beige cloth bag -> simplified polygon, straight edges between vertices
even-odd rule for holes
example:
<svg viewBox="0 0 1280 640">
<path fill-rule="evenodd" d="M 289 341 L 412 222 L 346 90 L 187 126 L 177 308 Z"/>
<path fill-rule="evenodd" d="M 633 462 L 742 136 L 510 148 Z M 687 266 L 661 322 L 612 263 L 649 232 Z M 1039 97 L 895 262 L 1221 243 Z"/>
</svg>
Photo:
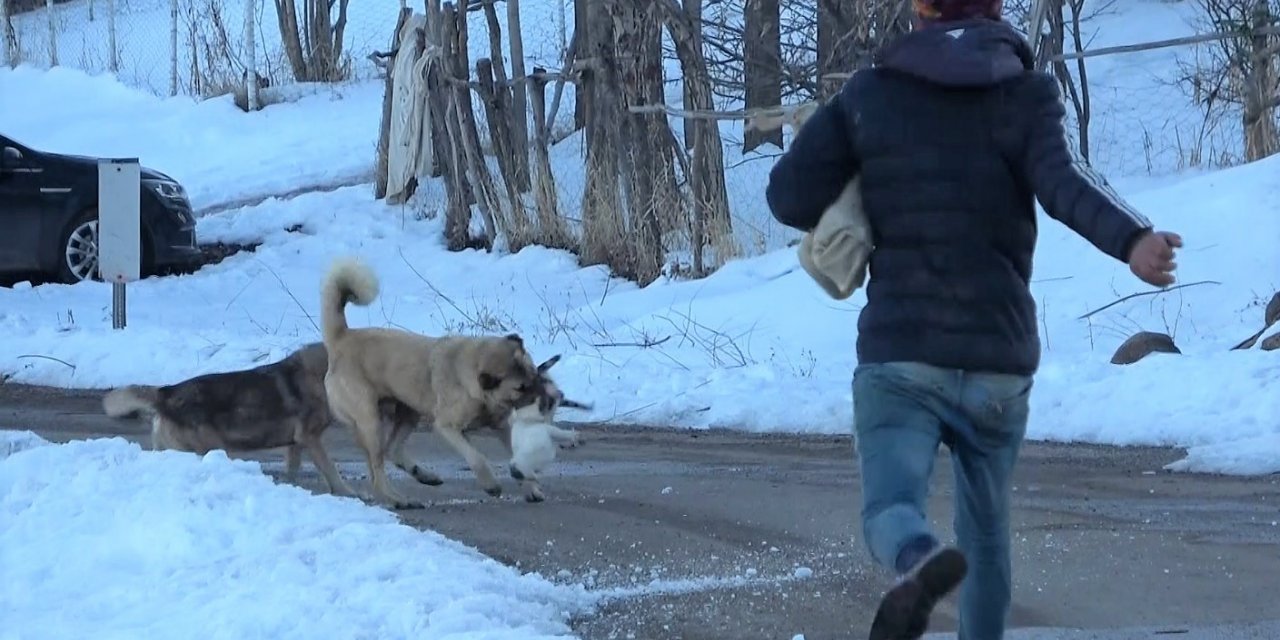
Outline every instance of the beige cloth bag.
<svg viewBox="0 0 1280 640">
<path fill-rule="evenodd" d="M 798 249 L 800 265 L 833 299 L 844 300 L 864 284 L 872 243 L 869 223 L 864 213 L 860 188 L 860 177 L 855 176 L 846 186 L 836 201 L 825 210 L 816 227 L 804 235 Z"/>
</svg>

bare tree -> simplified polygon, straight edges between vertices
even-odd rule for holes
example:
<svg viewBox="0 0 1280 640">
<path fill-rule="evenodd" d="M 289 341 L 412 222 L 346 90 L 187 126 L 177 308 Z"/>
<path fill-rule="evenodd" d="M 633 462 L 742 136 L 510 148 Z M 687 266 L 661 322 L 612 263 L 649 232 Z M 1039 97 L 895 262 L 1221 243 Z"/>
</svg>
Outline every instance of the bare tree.
<svg viewBox="0 0 1280 640">
<path fill-rule="evenodd" d="M 1078 151 L 1085 164 L 1090 162 L 1091 99 L 1085 57 L 1075 57 L 1074 71 L 1067 61 L 1055 58 L 1067 52 L 1067 43 L 1069 39 L 1073 51 L 1077 53 L 1086 51 L 1086 26 L 1092 21 L 1113 11 L 1115 0 L 1102 0 L 1095 4 L 1094 0 L 1036 0 L 1033 6 L 1022 7 L 1014 6 L 1016 14 L 1010 15 L 1006 5 L 1006 19 L 1025 25 L 1029 38 L 1036 46 L 1037 68 L 1046 68 L 1053 73 L 1072 106 L 1076 120 Z M 1031 30 L 1047 24 L 1048 34 L 1030 34 Z M 1031 25 L 1037 16 L 1042 19 L 1044 25 Z"/>
<path fill-rule="evenodd" d="M 1277 130 L 1275 110 L 1280 106 L 1280 80 L 1277 76 L 1277 59 L 1280 55 L 1280 44 L 1276 36 L 1259 33 L 1261 29 L 1280 26 L 1280 0 L 1197 0 L 1204 13 L 1197 26 L 1208 31 L 1240 34 L 1236 37 L 1222 39 L 1207 48 L 1204 56 L 1191 63 L 1180 59 L 1183 69 L 1182 83 L 1190 92 L 1194 100 L 1205 110 L 1206 120 L 1231 110 L 1237 110 L 1241 119 L 1245 161 L 1252 161 L 1280 152 L 1280 134 Z"/>
<path fill-rule="evenodd" d="M 686 13 L 697 28 L 698 46 L 706 58 L 713 96 L 734 102 L 745 100 L 746 74 L 744 47 L 750 41 L 746 27 L 746 0 L 707 0 L 696 13 Z M 779 0 L 778 18 L 780 42 L 779 65 L 781 75 L 780 90 L 782 99 L 810 100 L 817 97 L 816 74 L 816 40 L 817 10 L 812 0 Z M 669 60 L 679 58 L 673 48 L 665 52 Z M 690 104 L 690 96 L 685 96 L 686 107 Z M 700 15 L 701 25 L 696 19 Z"/>
<path fill-rule="evenodd" d="M 745 36 L 743 40 L 744 57 L 745 107 L 749 109 L 781 105 L 781 51 L 780 8 L 778 0 L 746 0 Z M 771 143 L 779 148 L 783 147 L 782 131 L 749 128 L 744 132 L 743 151 L 748 152 L 763 144 Z"/>
<path fill-rule="evenodd" d="M 777 0 L 777 30 L 780 42 L 777 52 L 781 99 L 820 100 L 839 90 L 843 83 L 840 79 L 824 77 L 833 74 L 847 73 L 869 65 L 875 50 L 888 39 L 909 29 L 910 0 Z M 713 83 L 714 95 L 734 101 L 745 100 L 747 65 L 744 59 L 744 48 L 772 42 L 772 34 L 762 43 L 755 33 L 755 19 L 746 8 L 755 9 L 755 0 L 705 0 L 700 10 L 707 60 Z M 768 5 L 763 8 L 769 16 L 775 15 Z"/>
<path fill-rule="evenodd" d="M 3 41 L 3 45 L 0 49 L 4 52 L 4 63 L 12 67 L 21 62 L 20 49 L 15 30 L 12 23 L 9 4 L 10 0 L 0 0 L 0 28 L 4 29 L 0 37 Z"/>
<path fill-rule="evenodd" d="M 349 0 L 303 0 L 304 12 L 301 29 L 295 0 L 274 0 L 283 46 L 292 69 L 295 80 L 301 82 L 330 82 L 344 79 L 349 74 L 349 63 L 343 62 L 343 45 Z M 331 15 L 336 4 L 337 11 L 336 19 Z"/>
<path fill-rule="evenodd" d="M 1075 59 L 1076 73 L 1074 78 L 1065 60 L 1055 60 L 1052 64 L 1052 70 L 1064 92 L 1069 98 L 1076 115 L 1079 154 L 1087 165 L 1090 161 L 1090 145 L 1089 128 L 1091 120 L 1091 105 L 1087 71 L 1085 59 L 1081 57 Z M 1085 0 L 1043 0 L 1052 5 L 1047 7 L 1046 16 L 1050 31 L 1049 42 L 1052 54 L 1064 53 L 1066 40 L 1070 37 L 1074 51 L 1083 52 L 1082 24 L 1087 18 L 1083 15 Z M 1115 0 L 1110 0 L 1094 12 L 1105 11 Z"/>
<path fill-rule="evenodd" d="M 892 38 L 910 30 L 910 0 L 818 0 L 817 38 L 818 65 L 820 97 L 826 97 L 838 92 L 843 84 L 842 80 L 826 78 L 830 74 L 851 72 L 871 65 L 877 48 Z"/>
</svg>

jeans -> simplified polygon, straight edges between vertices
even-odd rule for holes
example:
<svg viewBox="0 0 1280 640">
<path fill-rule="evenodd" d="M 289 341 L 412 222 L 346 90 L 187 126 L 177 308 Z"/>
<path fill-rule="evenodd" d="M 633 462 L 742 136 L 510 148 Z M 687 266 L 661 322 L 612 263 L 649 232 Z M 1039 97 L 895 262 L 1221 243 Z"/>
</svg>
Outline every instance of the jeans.
<svg viewBox="0 0 1280 640">
<path fill-rule="evenodd" d="M 862 477 L 862 527 L 865 542 L 877 563 L 903 574 L 911 568 L 900 563 L 900 555 L 918 558 L 922 540 L 927 547 L 939 544 L 929 527 L 924 510 L 938 445 L 946 443 L 951 451 L 955 488 L 955 532 L 959 547 L 967 558 L 969 570 L 959 589 L 959 640 L 1002 640 L 1011 601 L 1010 496 L 1013 470 L 1026 429 L 1032 378 L 1024 376 L 945 369 L 919 363 L 895 362 L 860 365 L 855 369 L 853 383 L 856 442 Z"/>
</svg>

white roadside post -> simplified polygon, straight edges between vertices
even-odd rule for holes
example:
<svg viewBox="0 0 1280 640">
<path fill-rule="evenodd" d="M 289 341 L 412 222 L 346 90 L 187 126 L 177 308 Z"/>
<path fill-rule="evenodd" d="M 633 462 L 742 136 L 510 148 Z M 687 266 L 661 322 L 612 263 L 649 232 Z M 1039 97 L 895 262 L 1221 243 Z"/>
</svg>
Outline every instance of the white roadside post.
<svg viewBox="0 0 1280 640">
<path fill-rule="evenodd" d="M 99 160 L 99 181 L 98 266 L 102 281 L 112 283 L 112 315 L 113 329 L 123 329 L 126 325 L 126 283 L 140 279 L 141 251 L 140 195 L 141 190 L 139 161 L 136 157 Z"/>
</svg>

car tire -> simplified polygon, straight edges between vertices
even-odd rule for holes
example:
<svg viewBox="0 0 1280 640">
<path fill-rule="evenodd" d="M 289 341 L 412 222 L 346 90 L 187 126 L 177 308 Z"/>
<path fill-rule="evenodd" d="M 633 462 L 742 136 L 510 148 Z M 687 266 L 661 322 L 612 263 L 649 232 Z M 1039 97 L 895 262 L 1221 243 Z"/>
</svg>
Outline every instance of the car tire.
<svg viewBox="0 0 1280 640">
<path fill-rule="evenodd" d="M 57 266 L 55 270 L 56 281 L 66 284 L 75 284 L 86 280 L 101 281 L 98 265 L 98 212 L 96 208 L 91 208 L 84 211 L 69 223 L 59 237 Z M 151 271 L 152 252 L 147 236 L 144 230 L 141 240 L 143 262 L 140 275 L 146 277 Z"/>
</svg>

